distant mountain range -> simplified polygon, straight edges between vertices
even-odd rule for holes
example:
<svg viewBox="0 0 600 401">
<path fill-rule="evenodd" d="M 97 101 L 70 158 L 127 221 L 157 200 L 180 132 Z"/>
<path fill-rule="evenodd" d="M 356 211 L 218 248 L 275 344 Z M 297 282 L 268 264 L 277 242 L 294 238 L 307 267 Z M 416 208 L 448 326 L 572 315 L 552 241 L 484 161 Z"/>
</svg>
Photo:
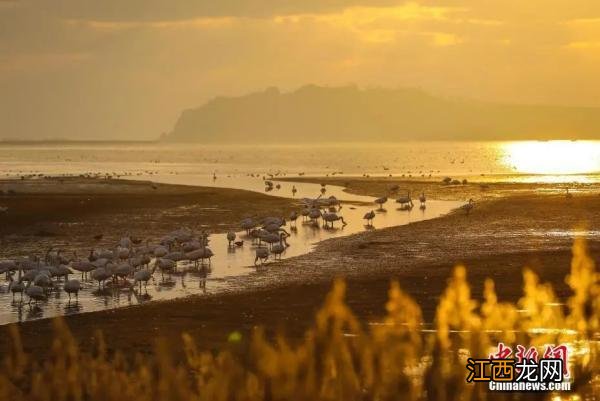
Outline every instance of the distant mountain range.
<svg viewBox="0 0 600 401">
<path fill-rule="evenodd" d="M 163 136 L 162 140 L 183 142 L 226 143 L 301 143 L 349 141 L 454 140 L 573 139 L 600 139 L 600 108 L 504 104 L 441 98 L 413 89 L 360 89 L 354 86 L 340 87 L 324 87 L 309 85 L 287 94 L 275 88 L 238 97 L 218 97 L 197 108 L 185 110 L 176 123 L 173 131 Z"/>
</svg>

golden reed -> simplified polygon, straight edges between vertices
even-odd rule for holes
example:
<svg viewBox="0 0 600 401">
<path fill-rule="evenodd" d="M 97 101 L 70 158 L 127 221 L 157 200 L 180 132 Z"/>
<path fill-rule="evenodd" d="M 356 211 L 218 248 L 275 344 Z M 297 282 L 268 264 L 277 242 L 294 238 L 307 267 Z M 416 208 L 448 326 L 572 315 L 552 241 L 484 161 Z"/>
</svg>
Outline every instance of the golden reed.
<svg viewBox="0 0 600 401">
<path fill-rule="evenodd" d="M 600 363 L 598 359 L 598 338 L 600 319 L 600 286 L 594 264 L 582 239 L 574 243 L 570 274 L 565 278 L 573 293 L 566 306 L 559 303 L 550 285 L 542 283 L 531 270 L 524 268 L 524 294 L 517 304 L 498 302 L 492 279 L 485 282 L 483 303 L 472 300 L 464 266 L 457 266 L 437 307 L 433 330 L 424 330 L 420 307 L 401 290 L 397 282 L 391 282 L 386 317 L 376 325 L 363 326 L 344 302 L 345 286 L 343 281 L 336 282 L 317 315 L 315 323 L 299 344 L 293 345 L 281 335 L 269 340 L 261 329 L 256 330 L 248 344 L 249 352 L 242 355 L 226 350 L 216 353 L 199 351 L 193 339 L 187 333 L 182 336 L 186 357 L 182 362 L 174 362 L 164 344 L 158 341 L 153 358 L 137 356 L 134 361 L 127 361 L 120 352 L 108 357 L 102 335 L 92 352 L 81 351 L 61 318 L 55 321 L 56 334 L 49 359 L 39 361 L 24 353 L 16 326 L 11 327 L 12 351 L 3 357 L 0 375 L 0 400 L 21 401 L 152 401 L 351 400 L 432 400 L 585 399 L 592 400 L 600 394 Z M 498 342 L 538 346 L 568 342 L 572 351 L 570 370 L 573 378 L 572 393 L 491 393 L 484 384 L 466 384 L 466 357 L 485 357 Z"/>
</svg>

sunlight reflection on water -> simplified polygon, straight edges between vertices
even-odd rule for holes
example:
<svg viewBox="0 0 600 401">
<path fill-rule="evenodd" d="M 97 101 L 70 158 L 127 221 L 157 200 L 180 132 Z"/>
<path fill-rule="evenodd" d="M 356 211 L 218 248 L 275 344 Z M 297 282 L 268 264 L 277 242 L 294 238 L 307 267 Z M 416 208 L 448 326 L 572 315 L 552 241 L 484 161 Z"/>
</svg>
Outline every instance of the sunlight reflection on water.
<svg viewBox="0 0 600 401">
<path fill-rule="evenodd" d="M 165 175 L 170 172 L 201 174 L 216 172 L 219 176 L 274 173 L 289 175 L 305 174 L 320 176 L 329 174 L 387 176 L 421 178 L 452 176 L 466 177 L 482 181 L 583 182 L 599 181 L 600 167 L 600 141 L 534 141 L 512 142 L 448 142 L 411 142 L 380 144 L 327 144 L 303 146 L 297 145 L 218 145 L 150 143 L 50 144 L 32 144 L 28 145 L 0 143 L 0 170 L 7 176 L 35 173 L 58 174 L 77 174 L 91 172 L 107 172 L 140 174 L 151 170 Z"/>
</svg>

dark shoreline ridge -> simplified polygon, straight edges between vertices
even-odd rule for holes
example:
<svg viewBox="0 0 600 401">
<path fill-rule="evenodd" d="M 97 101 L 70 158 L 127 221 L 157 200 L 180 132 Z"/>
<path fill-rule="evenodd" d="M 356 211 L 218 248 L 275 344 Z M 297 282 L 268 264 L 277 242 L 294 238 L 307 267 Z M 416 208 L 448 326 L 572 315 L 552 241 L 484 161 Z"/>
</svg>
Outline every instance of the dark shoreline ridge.
<svg viewBox="0 0 600 401">
<path fill-rule="evenodd" d="M 282 143 L 337 142 L 341 139 L 352 142 L 371 141 L 438 140 L 451 138 L 455 140 L 541 140 L 570 138 L 595 139 L 600 128 L 600 109 L 591 107 L 579 107 L 507 104 L 437 97 L 416 89 L 360 89 L 356 86 L 326 87 L 308 85 L 291 92 L 281 92 L 276 87 L 238 97 L 218 97 L 199 107 L 183 111 L 171 133 L 163 135 L 162 140 L 177 142 L 228 143 L 234 142 L 243 143 L 259 140 Z"/>
</svg>

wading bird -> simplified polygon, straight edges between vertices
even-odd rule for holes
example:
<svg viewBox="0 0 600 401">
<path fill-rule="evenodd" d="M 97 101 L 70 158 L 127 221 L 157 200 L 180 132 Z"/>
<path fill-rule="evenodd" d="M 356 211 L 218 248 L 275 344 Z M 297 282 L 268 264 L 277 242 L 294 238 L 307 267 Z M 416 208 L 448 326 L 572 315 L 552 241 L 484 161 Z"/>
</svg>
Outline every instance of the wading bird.
<svg viewBox="0 0 600 401">
<path fill-rule="evenodd" d="M 364 219 L 367 221 L 367 226 L 372 226 L 373 224 L 373 220 L 375 217 L 375 213 L 372 209 L 371 211 L 366 213 L 363 218 Z"/>
<path fill-rule="evenodd" d="M 341 221 L 343 226 L 347 225 L 342 216 L 338 216 L 336 213 L 331 212 L 323 214 L 322 218 L 324 222 L 324 227 L 327 228 L 329 223 L 331 226 L 331 228 L 334 228 L 334 222 L 339 221 Z"/>
<path fill-rule="evenodd" d="M 23 292 L 25 288 L 24 284 L 21 280 L 21 270 L 19 270 L 19 275 L 17 280 L 16 281 L 12 279 L 12 276 L 10 276 L 11 279 L 9 285 L 9 290 L 11 291 L 13 299 L 14 301 L 15 294 L 19 292 L 21 301 L 22 301 L 23 296 Z"/>
<path fill-rule="evenodd" d="M 42 287 L 36 285 L 32 285 L 30 284 L 25 290 L 26 295 L 29 297 L 29 303 L 30 305 L 33 300 L 37 304 L 38 301 L 42 301 L 46 299 L 46 295 Z"/>
<path fill-rule="evenodd" d="M 140 293 L 141 291 L 142 283 L 147 293 L 147 286 L 149 279 L 153 279 L 153 275 L 156 269 L 157 265 L 155 263 L 151 271 L 147 269 L 141 270 L 135 273 L 133 278 L 135 278 L 133 282 L 132 287 L 135 287 L 137 283 L 138 285 L 139 283 Z"/>
<path fill-rule="evenodd" d="M 294 227 L 296 225 L 296 221 L 298 217 L 298 213 L 296 211 L 292 211 L 290 214 L 289 218 L 290 220 L 290 227 L 293 223 Z"/>
<path fill-rule="evenodd" d="M 461 208 L 465 211 L 468 216 L 473 209 L 475 204 L 475 203 L 473 199 L 471 199 L 473 198 L 469 199 L 468 203 L 463 205 Z"/>
<path fill-rule="evenodd" d="M 285 249 L 289 246 L 286 241 L 286 237 L 284 233 L 281 233 L 279 238 L 279 242 L 278 243 L 274 243 L 271 248 L 271 252 L 274 256 L 274 259 L 281 259 L 281 256 Z"/>
<path fill-rule="evenodd" d="M 79 280 L 73 279 L 74 280 L 70 280 L 66 281 L 63 287 L 64 291 L 68 294 L 69 298 L 69 301 L 71 301 L 71 297 L 74 293 L 77 300 L 78 298 L 78 292 L 80 291 L 81 287 Z"/>
<path fill-rule="evenodd" d="M 260 247 L 256 249 L 256 255 L 254 263 L 256 267 L 257 266 L 258 266 L 260 261 L 260 266 L 267 262 L 269 256 L 269 252 L 268 248 L 264 247 Z"/>
<path fill-rule="evenodd" d="M 411 196 L 410 191 L 407 191 L 407 195 L 397 198 L 396 202 L 399 203 L 402 209 L 408 209 L 412 208 L 413 204 Z"/>
<path fill-rule="evenodd" d="M 235 232 L 231 231 L 230 230 L 227 234 L 228 246 L 231 247 L 234 242 L 236 238 L 236 236 Z"/>
<path fill-rule="evenodd" d="M 386 197 L 380 197 L 375 200 L 375 203 L 379 205 L 379 209 L 377 210 L 383 210 L 383 204 L 385 204 L 388 200 L 388 198 Z"/>
</svg>

